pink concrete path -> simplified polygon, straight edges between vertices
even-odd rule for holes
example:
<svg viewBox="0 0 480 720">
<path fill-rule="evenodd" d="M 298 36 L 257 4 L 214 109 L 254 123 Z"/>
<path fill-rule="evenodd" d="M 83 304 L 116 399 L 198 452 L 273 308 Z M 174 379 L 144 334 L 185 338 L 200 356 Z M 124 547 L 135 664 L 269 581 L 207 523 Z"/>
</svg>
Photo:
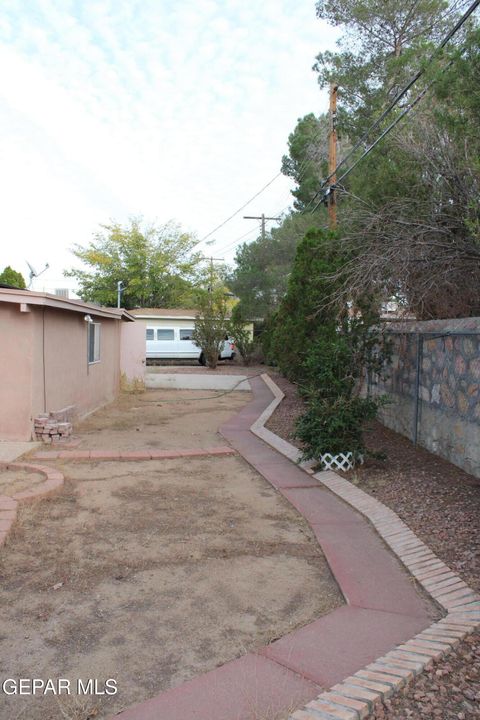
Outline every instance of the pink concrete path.
<svg viewBox="0 0 480 720">
<path fill-rule="evenodd" d="M 254 399 L 221 427 L 221 433 L 242 456 L 287 499 L 292 503 L 311 525 L 345 598 L 345 605 L 271 644 L 124 711 L 118 716 L 124 720 L 254 720 L 274 717 L 283 712 L 287 715 L 316 697 L 321 692 L 351 675 L 430 625 L 434 607 L 416 592 L 410 578 L 364 518 L 319 484 L 317 480 L 271 448 L 249 431 L 250 427 L 272 400 L 271 392 L 260 378 L 250 380 Z"/>
</svg>

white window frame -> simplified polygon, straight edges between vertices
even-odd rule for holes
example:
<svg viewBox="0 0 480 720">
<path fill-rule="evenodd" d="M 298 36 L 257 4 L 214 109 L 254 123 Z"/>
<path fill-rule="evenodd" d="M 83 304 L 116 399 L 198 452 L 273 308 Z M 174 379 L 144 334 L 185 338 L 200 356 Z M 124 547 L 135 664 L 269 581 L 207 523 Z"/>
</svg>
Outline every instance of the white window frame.
<svg viewBox="0 0 480 720">
<path fill-rule="evenodd" d="M 150 342 L 155 340 L 155 329 L 153 328 L 146 328 L 146 341 Z M 148 336 L 149 333 L 153 336 L 151 337 Z"/>
<path fill-rule="evenodd" d="M 180 328 L 179 331 L 179 339 L 182 341 L 192 341 L 192 335 L 195 329 L 191 328 Z M 186 332 L 190 333 L 188 338 L 184 337 L 182 337 L 182 333 Z"/>
<path fill-rule="evenodd" d="M 100 346 L 101 328 L 101 323 L 90 322 L 92 323 L 88 323 L 87 342 L 87 357 L 89 365 L 99 363 L 101 360 Z M 92 347 L 91 340 L 92 332 L 93 334 L 93 358 L 90 356 L 92 355 L 91 351 Z"/>
</svg>

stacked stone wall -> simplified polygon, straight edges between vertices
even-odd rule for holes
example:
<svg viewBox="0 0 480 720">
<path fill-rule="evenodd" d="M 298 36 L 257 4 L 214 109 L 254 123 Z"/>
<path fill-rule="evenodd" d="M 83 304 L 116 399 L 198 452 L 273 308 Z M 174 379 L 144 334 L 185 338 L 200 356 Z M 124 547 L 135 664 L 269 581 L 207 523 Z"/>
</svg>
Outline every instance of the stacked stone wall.
<svg viewBox="0 0 480 720">
<path fill-rule="evenodd" d="M 415 432 L 415 414 L 417 383 L 417 350 L 420 344 L 420 362 L 418 388 L 418 408 L 417 443 L 442 456 L 480 478 L 480 317 L 460 320 L 418 322 L 391 324 L 387 329 L 392 342 L 392 362 L 387 371 L 388 377 L 382 381 L 378 376 L 370 378 L 369 387 L 372 394 L 389 394 L 391 401 L 381 412 L 381 420 L 388 426 L 413 440 Z"/>
</svg>

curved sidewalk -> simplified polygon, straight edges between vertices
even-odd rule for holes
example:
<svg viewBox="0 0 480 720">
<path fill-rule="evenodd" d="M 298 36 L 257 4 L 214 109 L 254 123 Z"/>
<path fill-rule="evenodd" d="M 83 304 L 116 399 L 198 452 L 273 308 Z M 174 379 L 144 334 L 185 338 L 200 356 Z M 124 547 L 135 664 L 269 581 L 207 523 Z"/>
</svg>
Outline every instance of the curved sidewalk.
<svg viewBox="0 0 480 720">
<path fill-rule="evenodd" d="M 253 434 L 250 429 L 273 403 L 274 395 L 262 378 L 251 378 L 254 399 L 222 426 L 221 432 L 234 448 L 304 516 L 313 529 L 345 598 L 345 605 L 277 641 L 124 711 L 118 716 L 125 720 L 252 720 L 285 717 L 307 703 L 319 706 L 312 712 L 297 711 L 294 717 L 354 720 L 364 717 L 379 693 L 390 694 L 395 683 L 403 682 L 421 669 L 434 654 L 422 655 L 424 663 L 416 662 L 414 653 L 403 659 L 401 650 L 390 675 L 384 671 L 380 675 L 385 681 L 380 682 L 373 671 L 357 684 L 350 676 L 427 628 L 440 613 L 426 597 L 418 594 L 409 575 L 365 518 L 323 486 L 316 477 L 296 465 Z M 343 685 L 339 704 L 335 704 L 335 694 L 329 693 L 330 703 L 321 699 L 324 690 L 342 682 L 348 676 L 353 685 Z"/>
</svg>

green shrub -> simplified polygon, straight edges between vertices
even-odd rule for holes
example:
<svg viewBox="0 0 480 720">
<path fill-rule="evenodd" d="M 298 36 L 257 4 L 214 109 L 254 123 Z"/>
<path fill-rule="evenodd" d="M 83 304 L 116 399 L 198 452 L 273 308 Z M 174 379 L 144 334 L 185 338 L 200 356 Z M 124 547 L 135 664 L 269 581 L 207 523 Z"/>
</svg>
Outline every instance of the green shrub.
<svg viewBox="0 0 480 720">
<path fill-rule="evenodd" d="M 295 435 L 302 443 L 304 447 L 302 458 L 306 460 L 319 460 L 321 456 L 326 453 L 336 454 L 351 451 L 356 459 L 365 452 L 363 433 L 363 426 L 366 421 L 374 419 L 378 411 L 379 401 L 370 398 L 350 397 L 340 395 L 336 399 L 317 398 L 311 399 L 308 404 L 308 410 L 297 422 Z"/>
</svg>

